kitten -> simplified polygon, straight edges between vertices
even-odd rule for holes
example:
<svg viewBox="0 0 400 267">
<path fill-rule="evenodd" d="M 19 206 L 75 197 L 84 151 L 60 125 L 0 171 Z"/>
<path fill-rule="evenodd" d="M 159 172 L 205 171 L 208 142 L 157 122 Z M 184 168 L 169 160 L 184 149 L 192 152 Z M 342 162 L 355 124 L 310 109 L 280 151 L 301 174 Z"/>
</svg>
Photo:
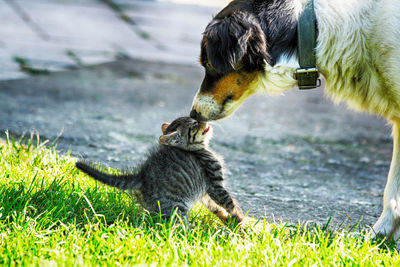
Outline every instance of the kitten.
<svg viewBox="0 0 400 267">
<path fill-rule="evenodd" d="M 226 221 L 230 216 L 240 223 L 244 218 L 242 211 L 235 199 L 231 196 L 223 185 L 224 177 L 222 160 L 207 146 L 212 135 L 212 128 L 205 123 L 201 123 L 189 117 L 181 117 L 170 123 L 164 123 L 161 128 L 163 134 L 159 139 L 159 145 L 150 154 L 147 160 L 138 168 L 136 173 L 113 175 L 104 173 L 83 162 L 76 162 L 77 168 L 105 184 L 113 186 L 123 190 L 128 190 L 135 194 L 138 200 L 148 211 L 157 213 L 161 212 L 166 218 L 170 217 L 172 211 L 176 210 L 186 221 L 188 211 L 200 200 L 209 210 L 218 216 L 221 220 Z"/>
</svg>

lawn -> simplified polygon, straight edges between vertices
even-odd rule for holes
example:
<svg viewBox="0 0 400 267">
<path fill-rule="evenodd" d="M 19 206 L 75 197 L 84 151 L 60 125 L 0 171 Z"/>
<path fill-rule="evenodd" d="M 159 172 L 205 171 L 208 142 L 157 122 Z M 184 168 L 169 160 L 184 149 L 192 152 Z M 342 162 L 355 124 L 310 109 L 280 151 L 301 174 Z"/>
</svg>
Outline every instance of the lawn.
<svg viewBox="0 0 400 267">
<path fill-rule="evenodd" d="M 252 222 L 245 231 L 239 227 L 222 225 L 215 216 L 209 213 L 198 205 L 191 215 L 190 230 L 185 231 L 180 223 L 168 223 L 155 216 L 150 216 L 138 206 L 133 204 L 130 196 L 96 182 L 74 169 L 75 158 L 57 153 L 55 148 L 40 142 L 34 138 L 23 141 L 13 141 L 8 138 L 0 144 L 0 265 L 47 265 L 122 266 L 139 264 L 158 265 L 242 266 L 246 265 L 317 266 L 367 266 L 371 265 L 400 266 L 400 256 L 393 244 L 389 245 L 382 242 L 371 242 L 367 235 L 355 235 L 350 228 L 333 230 L 313 225 L 286 225 L 282 223 Z"/>
</svg>

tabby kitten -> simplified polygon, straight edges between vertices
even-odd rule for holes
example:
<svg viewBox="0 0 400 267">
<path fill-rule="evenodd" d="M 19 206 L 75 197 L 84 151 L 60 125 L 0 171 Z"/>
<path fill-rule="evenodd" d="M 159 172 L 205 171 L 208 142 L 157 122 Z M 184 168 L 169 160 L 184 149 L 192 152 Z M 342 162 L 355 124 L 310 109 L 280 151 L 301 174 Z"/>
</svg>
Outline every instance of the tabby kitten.
<svg viewBox="0 0 400 267">
<path fill-rule="evenodd" d="M 112 175 L 104 173 L 81 161 L 76 163 L 77 168 L 105 184 L 113 186 L 123 190 L 129 190 L 148 211 L 157 213 L 161 212 L 165 217 L 169 218 L 175 209 L 186 221 L 188 211 L 200 200 L 206 207 L 224 221 L 228 219 L 229 215 L 239 223 L 245 218 L 235 199 L 234 200 L 223 185 L 224 177 L 222 160 L 207 146 L 212 135 L 212 128 L 205 123 L 201 123 L 189 117 L 181 117 L 170 123 L 164 123 L 161 128 L 163 134 L 159 139 L 159 145 L 150 154 L 147 160 L 137 168 L 137 172 L 118 175 Z"/>
</svg>

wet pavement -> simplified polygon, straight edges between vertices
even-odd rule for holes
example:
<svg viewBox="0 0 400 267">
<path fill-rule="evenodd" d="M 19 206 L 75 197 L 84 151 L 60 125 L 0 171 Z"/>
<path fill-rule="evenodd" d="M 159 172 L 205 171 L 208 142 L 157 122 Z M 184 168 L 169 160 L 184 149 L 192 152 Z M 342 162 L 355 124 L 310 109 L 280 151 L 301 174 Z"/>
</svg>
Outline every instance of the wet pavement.
<svg viewBox="0 0 400 267">
<path fill-rule="evenodd" d="M 257 95 L 247 100 L 235 114 L 226 120 L 213 123 L 214 133 L 212 148 L 224 157 L 228 171 L 228 185 L 245 211 L 256 217 L 266 216 L 270 220 L 282 218 L 284 222 L 311 221 L 323 224 L 333 215 L 333 225 L 355 223 L 362 218 L 362 224 L 373 224 L 380 214 L 382 196 L 391 155 L 390 128 L 382 119 L 348 110 L 344 105 L 334 106 L 330 100 L 325 98 L 322 88 L 309 91 L 292 90 L 282 97 Z M 111 63 L 13 81 L 0 81 L 0 132 L 7 130 L 17 136 L 35 130 L 44 138 L 57 141 L 57 148 L 64 152 L 70 150 L 74 156 L 86 158 L 109 166 L 128 169 L 144 158 L 148 149 L 158 141 L 161 123 L 189 113 L 192 100 L 202 78 L 202 70 L 194 64 L 171 64 L 134 60 L 120 60 Z"/>
</svg>

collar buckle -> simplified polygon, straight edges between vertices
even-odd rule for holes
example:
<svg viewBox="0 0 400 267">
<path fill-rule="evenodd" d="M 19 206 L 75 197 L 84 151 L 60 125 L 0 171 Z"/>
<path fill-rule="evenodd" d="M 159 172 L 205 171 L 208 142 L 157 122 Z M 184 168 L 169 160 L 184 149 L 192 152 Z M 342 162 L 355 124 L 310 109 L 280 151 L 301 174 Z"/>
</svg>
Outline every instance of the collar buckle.
<svg viewBox="0 0 400 267">
<path fill-rule="evenodd" d="M 313 89 L 321 86 L 321 80 L 317 77 L 319 77 L 319 72 L 317 68 L 316 67 L 312 67 L 312 68 L 297 68 L 294 74 L 294 79 L 298 80 L 298 86 L 300 90 L 309 89 Z"/>
</svg>

